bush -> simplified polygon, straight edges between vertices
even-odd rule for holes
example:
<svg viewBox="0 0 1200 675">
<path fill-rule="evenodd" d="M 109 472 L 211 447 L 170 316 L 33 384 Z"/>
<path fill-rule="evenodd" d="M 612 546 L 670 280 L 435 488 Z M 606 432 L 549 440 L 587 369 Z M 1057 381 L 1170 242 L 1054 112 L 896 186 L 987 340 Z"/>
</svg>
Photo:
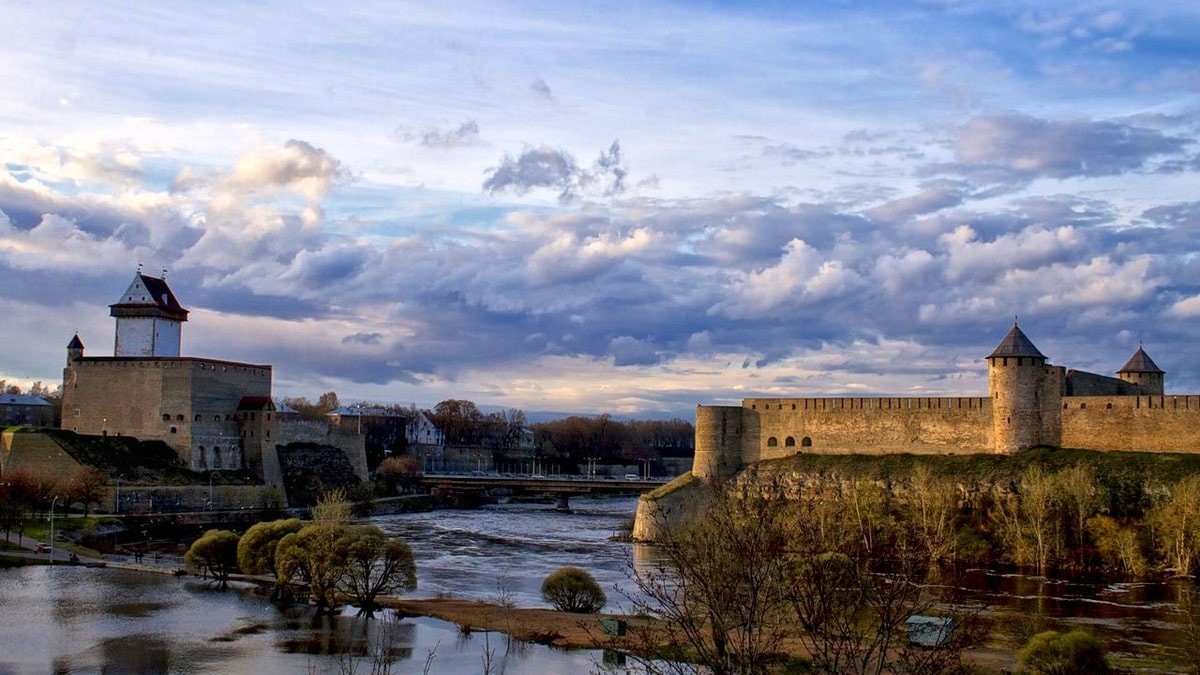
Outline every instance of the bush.
<svg viewBox="0 0 1200 675">
<path fill-rule="evenodd" d="M 606 604 L 607 599 L 605 594 L 591 574 L 579 568 L 569 566 L 558 569 L 545 579 L 541 587 L 542 597 L 557 610 L 576 613 L 596 613 Z"/>
<path fill-rule="evenodd" d="M 1026 675 L 1102 675 L 1110 672 L 1102 642 L 1092 634 L 1081 630 L 1075 630 L 1065 633 L 1048 631 L 1037 634 L 1018 653 L 1017 672 Z"/>
</svg>

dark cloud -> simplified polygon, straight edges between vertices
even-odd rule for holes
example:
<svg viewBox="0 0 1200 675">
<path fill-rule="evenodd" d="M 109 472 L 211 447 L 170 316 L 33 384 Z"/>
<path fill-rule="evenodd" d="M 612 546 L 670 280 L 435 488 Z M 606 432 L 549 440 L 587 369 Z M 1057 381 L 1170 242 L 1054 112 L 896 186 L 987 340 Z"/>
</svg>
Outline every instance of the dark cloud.
<svg viewBox="0 0 1200 675">
<path fill-rule="evenodd" d="M 458 128 L 445 132 L 435 129 L 427 130 L 421 137 L 420 144 L 427 147 L 446 149 L 469 146 L 479 144 L 480 140 L 479 126 L 473 119 L 460 124 Z"/>
<path fill-rule="evenodd" d="M 420 130 L 398 128 L 394 133 L 394 137 L 401 142 L 410 143 L 433 149 L 448 150 L 479 145 L 483 144 L 478 123 L 474 120 L 467 120 L 458 125 L 458 127 L 446 130 L 435 127 L 430 127 Z"/>
<path fill-rule="evenodd" d="M 537 77 L 530 83 L 530 91 L 538 97 L 550 101 L 554 101 L 554 95 L 549 85 L 541 77 Z"/>
<path fill-rule="evenodd" d="M 866 211 L 864 215 L 875 220 L 891 223 L 898 223 L 910 220 L 916 216 L 938 211 L 961 204 L 967 191 L 965 183 L 950 181 L 939 181 L 927 186 L 918 194 L 894 200 Z"/>
<path fill-rule="evenodd" d="M 1149 169 L 1149 163 L 1155 157 L 1179 153 L 1189 144 L 1188 138 L 1167 135 L 1158 129 L 1139 127 L 1112 121 L 1077 120 L 1055 121 L 1015 113 L 976 117 L 955 131 L 954 147 L 959 159 L 966 164 L 992 167 L 1020 177 L 1046 176 L 1056 178 L 1116 175 L 1132 171 Z"/>
<path fill-rule="evenodd" d="M 571 153 L 543 146 L 536 148 L 527 148 L 517 159 L 506 154 L 501 163 L 484 182 L 483 189 L 493 193 L 509 191 L 522 195 L 533 189 L 546 188 L 558 191 L 560 200 L 565 202 L 583 194 L 611 196 L 624 192 L 627 172 L 623 166 L 619 141 L 614 141 L 608 150 L 602 152 L 590 168 L 581 168 Z"/>
<path fill-rule="evenodd" d="M 364 332 L 359 332 L 343 337 L 341 341 L 344 344 L 376 345 L 381 344 L 382 334 L 375 332 L 368 333 Z"/>
</svg>

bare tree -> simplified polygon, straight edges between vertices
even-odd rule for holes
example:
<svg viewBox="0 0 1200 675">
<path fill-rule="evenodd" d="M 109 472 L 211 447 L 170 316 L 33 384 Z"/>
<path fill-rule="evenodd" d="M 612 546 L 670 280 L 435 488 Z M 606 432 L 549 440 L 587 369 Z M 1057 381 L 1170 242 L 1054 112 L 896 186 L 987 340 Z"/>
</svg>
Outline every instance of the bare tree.
<svg viewBox="0 0 1200 675">
<path fill-rule="evenodd" d="M 756 490 L 719 489 L 710 508 L 693 528 L 670 536 L 660 547 L 661 561 L 634 576 L 642 599 L 634 602 L 635 610 L 661 618 L 661 629 L 634 636 L 642 651 L 639 662 L 649 672 L 689 672 L 690 665 L 669 661 L 678 658 L 718 673 L 760 673 L 785 659 L 785 640 L 797 639 L 811 656 L 813 670 L 826 673 L 949 672 L 958 668 L 960 652 L 980 636 L 972 629 L 974 612 L 951 594 L 957 583 L 931 583 L 933 558 L 923 535 L 891 518 L 894 511 L 885 494 L 848 485 L 844 497 L 790 494 L 783 484 L 769 482 Z M 909 617 L 933 612 L 948 620 L 934 648 L 916 648 L 903 642 Z"/>
</svg>

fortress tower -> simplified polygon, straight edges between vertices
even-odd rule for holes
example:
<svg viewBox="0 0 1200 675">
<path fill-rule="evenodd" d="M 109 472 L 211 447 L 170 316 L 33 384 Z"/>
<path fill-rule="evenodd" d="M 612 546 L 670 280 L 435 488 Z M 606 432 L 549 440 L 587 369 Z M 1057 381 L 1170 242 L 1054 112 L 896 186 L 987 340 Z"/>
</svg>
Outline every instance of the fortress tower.
<svg viewBox="0 0 1200 675">
<path fill-rule="evenodd" d="M 1047 359 L 1015 324 L 991 354 L 986 357 L 988 362 L 989 390 L 993 415 L 993 448 L 996 453 L 1012 453 L 1045 444 L 1056 445 L 1061 432 L 1054 433 L 1061 423 L 1055 424 L 1058 402 L 1061 397 L 1059 379 L 1053 376 L 1057 371 L 1047 365 Z"/>
<path fill-rule="evenodd" d="M 179 357 L 181 353 L 181 337 L 182 323 L 187 320 L 188 311 L 182 307 L 163 278 L 155 278 L 141 274 L 140 269 L 119 302 L 110 306 L 110 315 L 116 319 L 115 357 Z"/>
<path fill-rule="evenodd" d="M 1165 372 L 1159 368 L 1140 346 L 1135 353 L 1117 373 L 1119 379 L 1136 385 L 1140 393 L 1148 395 L 1163 395 Z"/>
</svg>

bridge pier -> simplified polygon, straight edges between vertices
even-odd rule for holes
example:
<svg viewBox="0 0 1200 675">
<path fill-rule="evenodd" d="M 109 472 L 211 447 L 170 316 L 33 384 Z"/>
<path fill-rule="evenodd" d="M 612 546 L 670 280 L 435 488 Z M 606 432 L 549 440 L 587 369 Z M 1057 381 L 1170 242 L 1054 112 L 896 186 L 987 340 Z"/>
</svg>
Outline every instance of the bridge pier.
<svg viewBox="0 0 1200 675">
<path fill-rule="evenodd" d="M 569 500 L 569 493 L 565 492 L 558 492 L 556 495 L 556 500 L 555 511 L 570 511 Z"/>
</svg>

